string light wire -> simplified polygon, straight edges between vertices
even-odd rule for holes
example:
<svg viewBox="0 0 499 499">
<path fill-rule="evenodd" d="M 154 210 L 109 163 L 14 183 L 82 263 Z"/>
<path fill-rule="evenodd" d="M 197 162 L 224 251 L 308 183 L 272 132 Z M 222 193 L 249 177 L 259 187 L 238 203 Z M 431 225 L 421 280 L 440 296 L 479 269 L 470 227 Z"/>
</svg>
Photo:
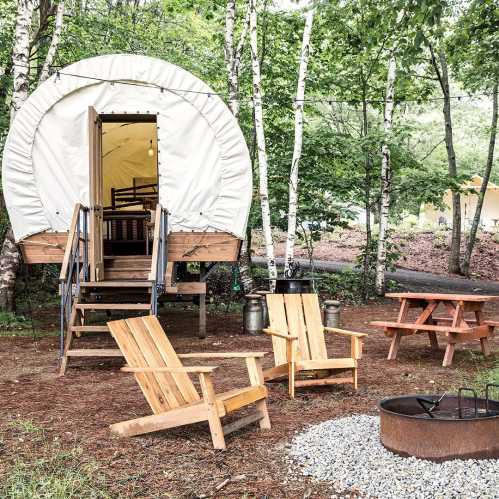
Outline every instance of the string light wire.
<svg viewBox="0 0 499 499">
<path fill-rule="evenodd" d="M 56 81 L 60 80 L 61 76 L 65 76 L 84 79 L 106 83 L 126 85 L 158 90 L 163 94 L 165 90 L 175 94 L 182 93 L 186 93 L 202 95 L 213 96 L 225 97 L 228 101 L 249 102 L 253 103 L 253 97 L 243 96 L 239 98 L 230 98 L 226 92 L 216 92 L 212 91 L 208 92 L 189 89 L 170 88 L 159 85 L 121 80 L 113 80 L 91 76 L 66 72 L 59 69 L 61 66 L 53 66 L 50 69 L 55 69 Z M 326 96 L 320 96 L 301 99 L 289 98 L 293 104 L 298 102 L 309 103 L 338 104 L 343 103 L 353 105 L 362 103 L 362 99 L 338 99 Z M 442 96 L 420 99 L 394 99 L 395 104 L 408 103 L 417 103 L 421 104 L 431 101 L 441 101 L 446 98 Z M 456 99 L 459 101 L 463 99 L 477 100 L 479 98 L 485 96 L 490 97 L 491 93 L 481 93 L 472 95 L 451 95 L 447 97 L 450 99 Z M 365 103 L 374 104 L 383 104 L 385 99 L 367 99 Z M 273 99 L 263 96 L 262 100 L 268 102 L 276 101 L 278 99 Z M 12 66 L 28 67 L 28 66 L 17 63 Z"/>
</svg>

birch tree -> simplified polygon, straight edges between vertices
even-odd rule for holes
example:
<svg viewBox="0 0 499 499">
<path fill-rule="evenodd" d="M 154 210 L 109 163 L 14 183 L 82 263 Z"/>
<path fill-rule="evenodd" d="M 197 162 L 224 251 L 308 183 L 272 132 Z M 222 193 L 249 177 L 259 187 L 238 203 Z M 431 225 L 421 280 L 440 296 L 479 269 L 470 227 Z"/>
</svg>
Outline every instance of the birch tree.
<svg viewBox="0 0 499 499">
<path fill-rule="evenodd" d="M 29 67 L 30 45 L 30 33 L 33 16 L 34 6 L 33 0 L 17 0 L 17 11 L 12 54 L 13 87 L 11 99 L 10 121 L 11 125 L 16 114 L 29 95 Z M 0 256 L 0 310 L 15 311 L 15 289 L 16 277 L 20 262 L 20 253 L 15 241 L 13 231 L 9 225 L 5 235 Z"/>
<path fill-rule="evenodd" d="M 288 223 L 285 260 L 285 274 L 287 274 L 294 260 L 294 251 L 296 236 L 298 195 L 299 173 L 299 164 L 302 151 L 304 103 L 306 80 L 310 50 L 310 41 L 313 23 L 315 8 L 310 8 L 306 15 L 302 41 L 296 97 L 294 105 L 295 111 L 294 147 L 290 172 L 289 189 L 288 216 Z"/>
<path fill-rule="evenodd" d="M 249 22 L 249 8 L 245 17 L 237 46 L 234 43 L 235 35 L 234 37 L 236 14 L 236 0 L 228 0 L 226 8 L 225 37 L 224 51 L 228 82 L 228 105 L 235 118 L 238 119 L 240 106 L 239 97 L 239 70 L 242 52 L 247 35 Z M 251 257 L 248 236 L 242 242 L 240 254 L 238 262 L 239 268 L 239 272 L 242 286 L 245 293 L 251 291 L 254 287 L 254 283 L 250 269 Z"/>
<path fill-rule="evenodd" d="M 277 272 L 274 254 L 274 247 L 272 238 L 270 208 L 268 189 L 268 164 L 265 141 L 265 134 L 264 129 L 260 64 L 258 56 L 257 17 L 256 0 L 249 0 L 250 20 L 250 37 L 251 59 L 253 82 L 253 92 L 254 120 L 258 155 L 259 173 L 259 183 L 262 223 L 267 262 L 267 266 L 270 280 L 277 278 Z M 273 288 L 272 282 L 270 287 Z"/>
<path fill-rule="evenodd" d="M 54 61 L 57 50 L 59 43 L 62 30 L 63 26 L 63 19 L 65 8 L 64 0 L 60 0 L 56 12 L 54 30 L 44 63 L 41 71 L 39 79 L 40 83 L 44 81 L 49 77 L 50 73 L 50 68 Z"/>
<path fill-rule="evenodd" d="M 391 183 L 391 154 L 389 145 L 385 142 L 382 147 L 381 182 L 381 197 L 379 221 L 379 230 L 377 254 L 375 284 L 376 293 L 379 295 L 384 295 L 385 289 L 386 251 L 386 244 L 389 215 Z M 396 76 L 396 58 L 394 50 L 392 50 L 389 58 L 384 107 L 384 130 L 385 138 L 389 136 L 392 126 L 394 106 L 394 92 Z"/>
</svg>

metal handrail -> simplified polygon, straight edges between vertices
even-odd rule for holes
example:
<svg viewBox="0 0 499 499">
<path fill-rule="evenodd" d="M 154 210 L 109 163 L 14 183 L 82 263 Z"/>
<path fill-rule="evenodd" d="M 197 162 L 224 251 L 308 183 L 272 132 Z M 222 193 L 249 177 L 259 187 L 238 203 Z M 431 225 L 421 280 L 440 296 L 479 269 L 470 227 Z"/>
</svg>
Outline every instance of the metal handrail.
<svg viewBox="0 0 499 499">
<path fill-rule="evenodd" d="M 70 327 L 71 313 L 73 306 L 75 297 L 79 296 L 80 286 L 80 282 L 87 282 L 89 279 L 89 264 L 88 260 L 89 250 L 88 223 L 88 208 L 80 204 L 76 204 L 68 237 L 59 279 L 61 300 L 60 311 L 60 355 L 62 359 L 64 352 L 64 339 L 65 331 Z"/>
<path fill-rule="evenodd" d="M 153 315 L 157 315 L 158 305 L 158 297 L 165 291 L 165 276 L 167 265 L 167 245 L 168 223 L 168 211 L 159 204 L 157 204 L 155 216 L 154 235 L 152 256 L 151 265 L 151 271 L 149 275 L 149 280 L 152 281 L 151 304 L 151 311 Z"/>
</svg>

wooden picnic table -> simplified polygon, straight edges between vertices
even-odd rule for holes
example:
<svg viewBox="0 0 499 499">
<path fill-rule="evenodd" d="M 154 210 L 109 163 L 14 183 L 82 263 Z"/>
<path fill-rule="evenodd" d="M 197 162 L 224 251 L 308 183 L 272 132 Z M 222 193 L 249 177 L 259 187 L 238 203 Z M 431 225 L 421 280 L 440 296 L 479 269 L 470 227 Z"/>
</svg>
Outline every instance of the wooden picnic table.
<svg viewBox="0 0 499 499">
<path fill-rule="evenodd" d="M 489 302 L 499 302 L 499 296 L 452 294 L 418 293 L 410 292 L 408 293 L 387 293 L 387 297 L 398 299 L 401 302 L 397 321 L 372 321 L 371 325 L 384 328 L 385 334 L 392 339 L 388 355 L 389 361 L 396 358 L 402 336 L 424 333 L 428 334 L 431 346 L 435 350 L 439 349 L 437 334 L 444 335 L 447 343 L 442 366 L 451 366 L 456 344 L 476 340 L 480 341 L 483 356 L 491 355 L 488 340 L 494 332 L 494 327 L 499 326 L 499 322 L 485 320 L 483 312 L 484 305 Z M 421 312 L 414 321 L 408 320 L 408 315 L 411 308 L 422 308 Z M 447 311 L 448 316 L 438 316 L 433 314 L 441 306 Z M 471 312 L 474 317 L 468 317 Z"/>
</svg>

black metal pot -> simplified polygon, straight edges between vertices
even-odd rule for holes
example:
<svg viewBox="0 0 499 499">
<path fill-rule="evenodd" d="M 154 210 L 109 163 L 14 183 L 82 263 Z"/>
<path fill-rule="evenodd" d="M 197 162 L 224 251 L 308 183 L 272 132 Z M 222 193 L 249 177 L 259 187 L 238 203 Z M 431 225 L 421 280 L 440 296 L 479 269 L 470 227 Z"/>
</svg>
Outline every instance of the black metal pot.
<svg viewBox="0 0 499 499">
<path fill-rule="evenodd" d="M 312 293 L 312 279 L 302 278 L 279 278 L 275 280 L 276 284 L 275 292 L 278 293 L 289 294 Z"/>
</svg>

